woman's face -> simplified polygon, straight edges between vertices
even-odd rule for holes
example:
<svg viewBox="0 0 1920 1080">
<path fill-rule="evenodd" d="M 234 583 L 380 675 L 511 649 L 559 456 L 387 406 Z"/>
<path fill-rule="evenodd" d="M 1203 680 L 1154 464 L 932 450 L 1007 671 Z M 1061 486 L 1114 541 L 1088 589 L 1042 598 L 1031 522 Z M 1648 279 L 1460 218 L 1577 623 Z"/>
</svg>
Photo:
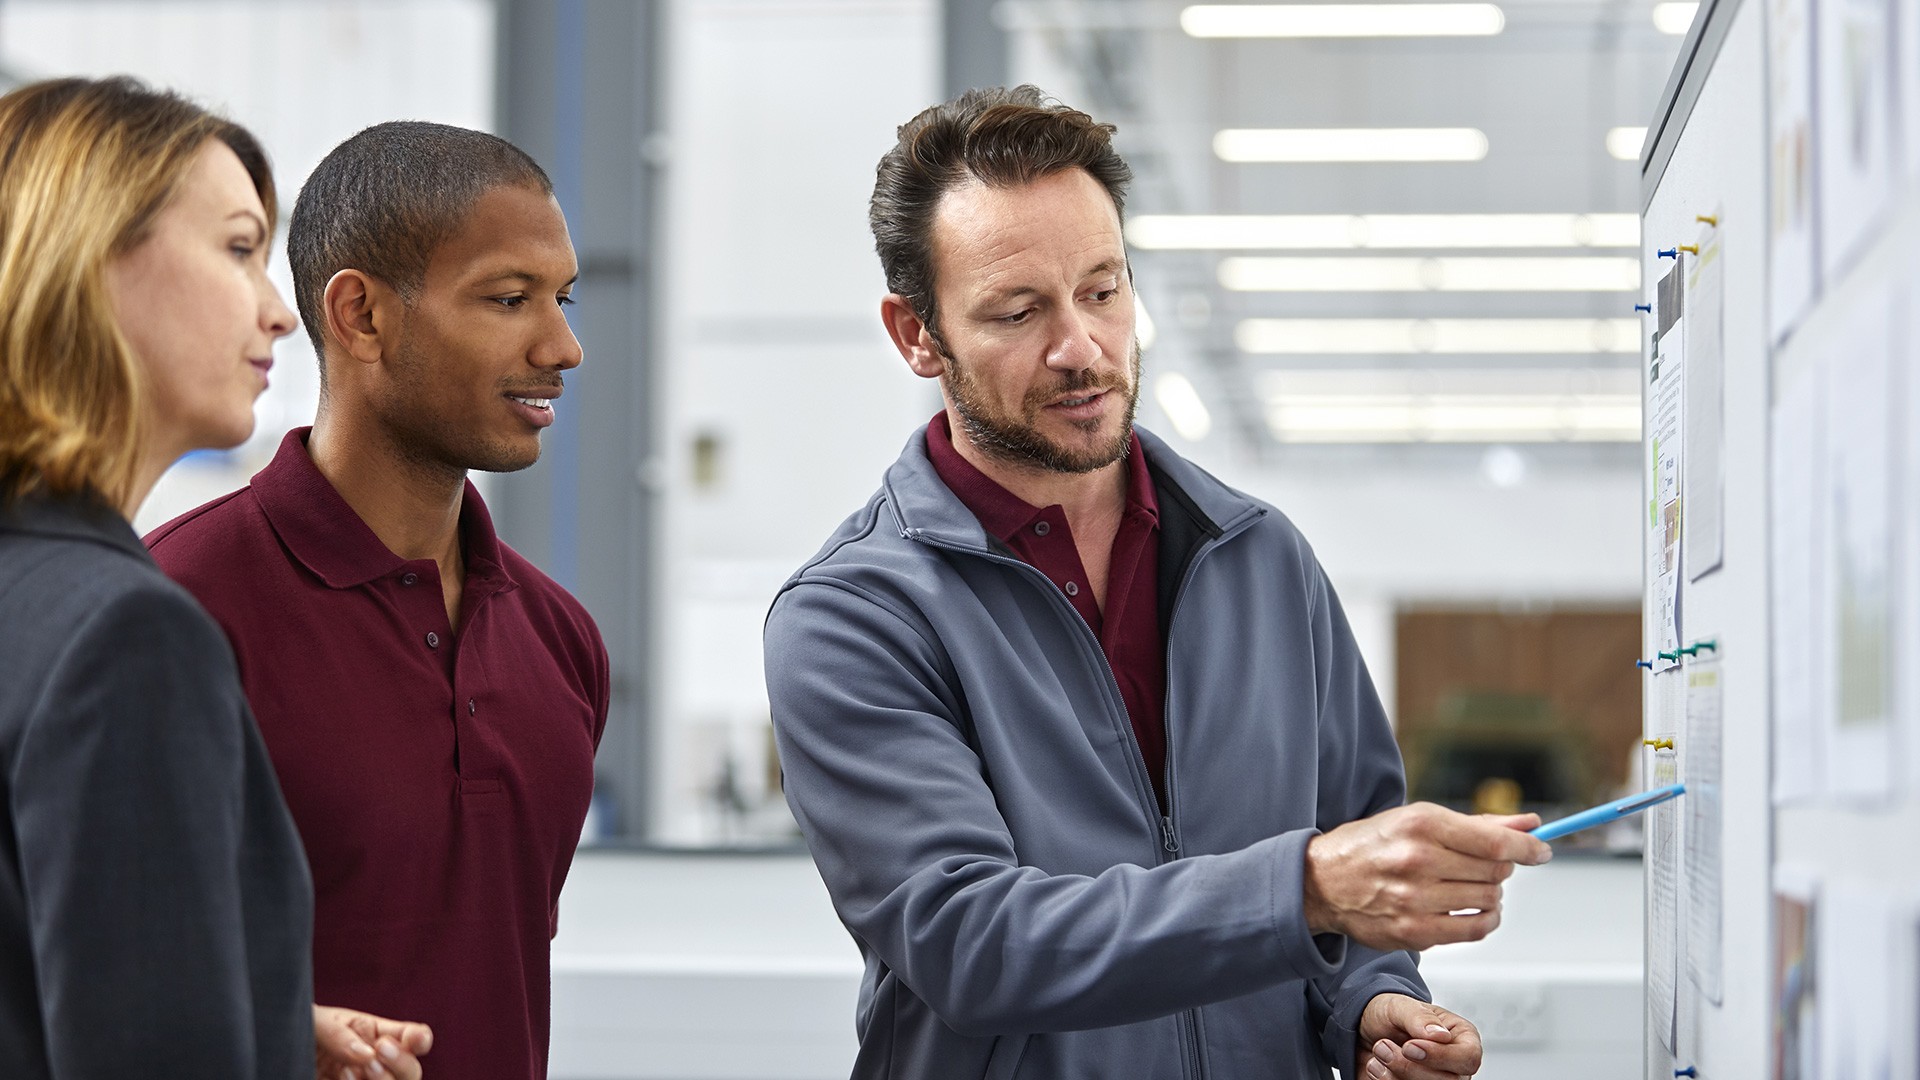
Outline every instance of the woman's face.
<svg viewBox="0 0 1920 1080">
<path fill-rule="evenodd" d="M 274 341 L 291 332 L 297 322 L 266 275 L 269 230 L 262 203 L 244 166 L 229 146 L 211 138 L 201 148 L 176 197 L 157 214 L 149 233 L 136 247 L 110 262 L 105 279 L 116 318 L 145 376 L 148 445 L 168 461 L 193 449 L 234 447 L 252 435 L 254 401 L 267 385 Z"/>
</svg>

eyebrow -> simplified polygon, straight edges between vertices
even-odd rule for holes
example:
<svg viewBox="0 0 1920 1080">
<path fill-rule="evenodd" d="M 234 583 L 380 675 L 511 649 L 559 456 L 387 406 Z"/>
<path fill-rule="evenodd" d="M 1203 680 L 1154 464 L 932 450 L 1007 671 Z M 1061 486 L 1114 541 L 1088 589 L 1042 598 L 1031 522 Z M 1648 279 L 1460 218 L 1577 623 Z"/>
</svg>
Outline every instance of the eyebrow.
<svg viewBox="0 0 1920 1080">
<path fill-rule="evenodd" d="M 490 274 L 477 280 L 476 285 L 489 285 L 500 282 L 513 281 L 536 285 L 546 279 L 542 275 L 526 270 L 510 269 Z M 561 284 L 562 289 L 577 284 L 579 277 L 577 273 Z"/>
<path fill-rule="evenodd" d="M 262 238 L 268 235 L 268 230 L 262 217 L 252 210 L 245 208 L 231 212 L 225 220 L 245 219 L 255 226 Z"/>
</svg>

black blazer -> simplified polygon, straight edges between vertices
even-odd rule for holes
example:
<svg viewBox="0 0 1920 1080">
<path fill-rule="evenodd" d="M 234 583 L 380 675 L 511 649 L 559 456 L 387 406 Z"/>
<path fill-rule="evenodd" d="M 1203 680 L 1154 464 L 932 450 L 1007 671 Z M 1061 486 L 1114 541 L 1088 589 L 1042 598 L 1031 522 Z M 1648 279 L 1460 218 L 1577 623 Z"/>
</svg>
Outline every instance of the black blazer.
<svg viewBox="0 0 1920 1080">
<path fill-rule="evenodd" d="M 231 649 L 217 626 L 190 596 L 161 573 L 126 520 L 107 508 L 81 501 L 29 498 L 0 503 L 0 1075 L 9 1078 L 312 1078 L 311 957 L 312 891 L 303 852 L 241 689 Z"/>
</svg>

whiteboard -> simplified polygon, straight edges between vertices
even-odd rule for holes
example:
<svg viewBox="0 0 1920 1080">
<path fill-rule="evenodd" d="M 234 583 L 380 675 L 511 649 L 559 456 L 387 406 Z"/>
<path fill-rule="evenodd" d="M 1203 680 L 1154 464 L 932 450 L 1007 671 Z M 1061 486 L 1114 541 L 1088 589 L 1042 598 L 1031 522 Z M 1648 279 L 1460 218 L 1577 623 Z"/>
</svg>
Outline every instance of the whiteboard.
<svg viewBox="0 0 1920 1080">
<path fill-rule="evenodd" d="M 1911 0 L 1866 11 L 1777 0 L 1722 0 L 1703 9 L 1680 52 L 1643 166 L 1643 301 L 1653 304 L 1663 276 L 1699 270 L 1702 258 L 1677 246 L 1719 244 L 1719 406 L 1711 424 L 1693 413 L 1715 405 L 1708 389 L 1684 397 L 1682 528 L 1718 526 L 1721 546 L 1713 569 L 1677 575 L 1677 640 L 1716 645 L 1644 676 L 1645 730 L 1676 745 L 1643 751 L 1649 777 L 1664 763 L 1690 783 L 1714 786 L 1717 803 L 1676 812 L 1678 849 L 1664 896 L 1650 851 L 1646 911 L 1649 992 L 1644 1076 L 1666 1080 L 1683 1068 L 1717 1080 L 1775 1078 L 1777 1007 L 1800 987 L 1797 972 L 1826 971 L 1803 1018 L 1823 1039 L 1808 1049 L 1814 1076 L 1920 1079 L 1920 702 L 1920 377 L 1920 186 L 1903 163 L 1920 163 L 1920 101 L 1918 5 Z M 1805 161 L 1816 194 L 1825 171 L 1832 199 L 1800 233 L 1782 213 L 1778 129 L 1792 110 L 1768 108 L 1789 70 L 1770 49 L 1768 28 L 1787 26 L 1796 9 L 1827 38 L 1807 55 L 1815 151 Z M 1643 380 L 1648 386 L 1645 656 L 1654 661 L 1662 639 L 1658 479 L 1652 457 L 1656 310 L 1643 343 Z M 1810 897 L 1817 957 L 1796 968 L 1794 907 L 1776 919 L 1776 885 Z M 1835 19 L 1883 27 L 1852 40 L 1872 43 L 1883 72 L 1837 71 L 1848 60 Z M 1683 298 L 1681 361 L 1690 375 L 1703 352 L 1701 307 Z M 1781 588 L 1773 559 L 1818 569 L 1805 589 Z M 1867 87 L 1886 112 L 1835 109 L 1851 87 Z M 1813 785 L 1787 802 L 1775 802 L 1776 774 Z M 1845 253 L 1821 250 L 1821 219 L 1846 221 L 1834 234 Z M 1686 467 L 1717 455 L 1717 475 Z M 1688 535 L 1684 553 L 1711 548 Z M 1670 1007 L 1654 990 L 1670 979 Z"/>
</svg>

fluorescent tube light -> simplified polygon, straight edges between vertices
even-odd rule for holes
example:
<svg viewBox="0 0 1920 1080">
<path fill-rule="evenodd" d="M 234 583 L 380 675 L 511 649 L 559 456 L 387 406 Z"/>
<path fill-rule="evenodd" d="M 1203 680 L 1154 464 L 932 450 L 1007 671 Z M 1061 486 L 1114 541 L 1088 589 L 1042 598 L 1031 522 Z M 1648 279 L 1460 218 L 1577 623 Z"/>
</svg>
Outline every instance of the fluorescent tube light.
<svg viewBox="0 0 1920 1080">
<path fill-rule="evenodd" d="M 1236 328 L 1235 342 L 1242 351 L 1255 354 L 1305 355 L 1324 354 L 1549 354 L 1638 353 L 1640 326 L 1639 319 L 1536 318 L 1532 319 L 1256 318 L 1243 320 Z"/>
<path fill-rule="evenodd" d="M 1179 435 L 1188 440 L 1196 442 L 1205 438 L 1212 429 L 1210 413 L 1191 381 L 1179 372 L 1166 372 L 1156 378 L 1154 388 L 1155 399 Z"/>
<path fill-rule="evenodd" d="M 1610 155 L 1618 160 L 1637 162 L 1648 131 L 1647 127 L 1634 127 L 1624 126 L 1611 128 L 1606 135 L 1605 144 Z"/>
<path fill-rule="evenodd" d="M 1126 238 L 1137 249 L 1283 250 L 1639 247 L 1639 218 L 1634 213 L 1613 214 L 1239 215 L 1140 215 L 1126 224 Z"/>
<path fill-rule="evenodd" d="M 1482 130 L 1472 128 L 1314 128 L 1310 129 L 1228 129 L 1217 132 L 1213 140 L 1214 153 L 1223 161 L 1238 163 L 1461 162 L 1481 161 L 1488 153 L 1488 141 Z"/>
<path fill-rule="evenodd" d="M 1551 442 L 1638 441 L 1640 434 L 1641 403 L 1633 369 L 1573 371 L 1557 370 L 1501 371 L 1439 370 L 1415 371 L 1294 371 L 1270 373 L 1260 380 L 1265 416 L 1273 435 L 1282 442 Z"/>
<path fill-rule="evenodd" d="M 1230 291 L 1321 292 L 1514 291 L 1637 291 L 1640 287 L 1640 263 L 1632 257 L 1281 257 L 1239 256 L 1222 259 L 1218 269 L 1219 284 Z"/>
<path fill-rule="evenodd" d="M 1654 5 L 1652 12 L 1652 21 L 1657 30 L 1668 35 L 1683 35 L 1687 33 L 1701 5 L 1697 2 L 1662 2 Z"/>
<path fill-rule="evenodd" d="M 1497 5 L 1486 3 L 1418 3 L 1410 4 L 1220 4 L 1188 6 L 1180 14 L 1181 27 L 1188 35 L 1200 38 L 1272 38 L 1480 36 L 1499 34 L 1504 28 L 1504 14 Z"/>
</svg>

